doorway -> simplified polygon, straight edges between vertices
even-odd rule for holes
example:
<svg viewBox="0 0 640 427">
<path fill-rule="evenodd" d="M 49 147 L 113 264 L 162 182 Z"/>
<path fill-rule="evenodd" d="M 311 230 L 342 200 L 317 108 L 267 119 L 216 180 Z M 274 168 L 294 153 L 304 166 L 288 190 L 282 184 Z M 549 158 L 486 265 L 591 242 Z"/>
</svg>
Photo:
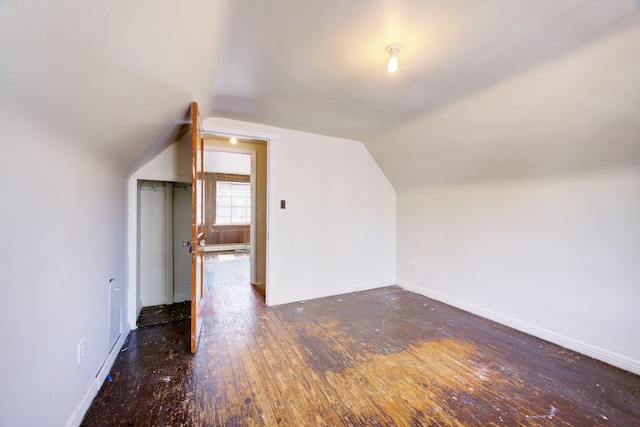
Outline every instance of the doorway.
<svg viewBox="0 0 640 427">
<path fill-rule="evenodd" d="M 138 326 L 148 326 L 152 324 L 165 323 L 164 311 L 174 313 L 168 318 L 181 317 L 189 318 L 189 303 L 191 299 L 191 271 L 189 249 L 182 244 L 190 239 L 191 227 L 191 184 L 176 182 L 141 180 L 138 183 L 138 192 L 139 208 L 138 213 L 139 251 L 139 273 L 140 295 L 142 309 L 138 321 Z M 181 310 L 179 305 L 185 305 L 185 309 Z M 177 307 L 167 308 L 175 303 Z M 148 307 L 155 307 L 151 310 L 144 310 Z"/>
<path fill-rule="evenodd" d="M 127 292 L 128 298 L 127 309 L 128 329 L 135 329 L 137 320 L 142 308 L 140 278 L 140 226 L 139 219 L 140 201 L 138 187 L 141 180 L 154 180 L 164 182 L 191 182 L 191 139 L 188 133 L 180 133 L 170 145 L 133 173 L 129 180 L 129 238 L 129 267 L 127 275 Z M 256 243 L 251 245 L 251 261 L 252 283 L 262 288 L 266 301 L 269 301 L 267 237 L 268 218 L 267 213 L 268 139 L 272 135 L 258 135 L 254 138 L 239 138 L 236 147 L 231 147 L 228 134 L 240 134 L 240 130 L 221 129 L 215 135 L 209 131 L 205 131 L 205 142 L 208 150 L 215 149 L 223 151 L 241 151 L 253 153 L 252 168 L 254 161 L 259 193 L 256 205 L 260 204 L 256 216 L 255 236 L 250 236 Z"/>
<path fill-rule="evenodd" d="M 206 204 L 205 209 L 205 252 L 240 251 L 249 251 L 251 242 L 250 237 L 251 220 L 254 215 L 252 178 L 251 171 L 252 156 L 248 153 L 230 152 L 215 150 L 207 150 L 205 154 L 204 167 L 205 172 L 204 187 Z"/>
<path fill-rule="evenodd" d="M 219 174 L 218 178 L 212 176 L 210 185 L 217 185 L 221 182 L 234 182 L 242 181 L 246 183 L 247 179 L 237 177 L 249 173 L 247 178 L 250 186 L 250 203 L 251 207 L 248 250 L 249 254 L 250 282 L 265 300 L 268 292 L 266 277 L 267 259 L 267 141 L 253 138 L 243 138 L 239 136 L 216 134 L 205 134 L 205 173 Z M 209 220 L 206 224 L 207 229 L 222 231 L 226 226 L 216 225 L 215 210 L 204 214 Z M 240 237 L 236 234 L 235 239 L 226 243 L 238 245 Z M 238 228 L 227 227 L 232 229 L 232 233 L 241 233 Z M 208 250 L 213 251 L 215 245 L 208 245 Z M 243 247 L 232 247 L 233 250 L 242 250 Z"/>
</svg>

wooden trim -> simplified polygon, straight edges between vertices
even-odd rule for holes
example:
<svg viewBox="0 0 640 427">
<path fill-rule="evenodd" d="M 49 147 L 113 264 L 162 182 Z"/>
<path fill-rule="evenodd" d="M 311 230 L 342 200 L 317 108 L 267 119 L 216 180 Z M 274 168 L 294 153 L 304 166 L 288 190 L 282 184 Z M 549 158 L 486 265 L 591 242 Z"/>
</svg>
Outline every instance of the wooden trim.
<svg viewBox="0 0 640 427">
<path fill-rule="evenodd" d="M 206 227 L 210 237 L 206 240 L 208 245 L 235 244 L 241 243 L 244 244 L 250 244 L 250 225 L 210 225 Z"/>
<path fill-rule="evenodd" d="M 198 340 L 202 323 L 202 318 L 198 316 L 199 305 L 203 294 L 204 247 L 200 245 L 200 241 L 205 237 L 203 224 L 205 211 L 204 204 L 205 193 L 204 188 L 204 138 L 198 110 L 198 105 L 194 102 L 191 109 L 192 129 L 192 223 L 191 250 L 192 257 L 191 274 L 191 291 L 192 295 L 191 312 L 191 327 L 190 348 L 192 353 L 197 352 Z"/>
</svg>

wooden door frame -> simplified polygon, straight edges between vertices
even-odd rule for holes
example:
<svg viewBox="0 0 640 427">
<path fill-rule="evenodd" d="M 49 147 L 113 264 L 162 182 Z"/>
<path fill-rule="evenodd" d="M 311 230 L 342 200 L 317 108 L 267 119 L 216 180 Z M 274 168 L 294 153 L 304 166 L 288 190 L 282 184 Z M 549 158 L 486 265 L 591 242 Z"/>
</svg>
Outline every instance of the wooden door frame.
<svg viewBox="0 0 640 427">
<path fill-rule="evenodd" d="M 192 234 L 190 246 L 192 255 L 191 278 L 191 322 L 190 349 L 192 353 L 196 353 L 203 320 L 198 315 L 200 303 L 204 294 L 204 209 L 205 205 L 204 190 L 204 136 L 197 103 L 193 101 L 191 108 L 192 163 Z"/>
</svg>

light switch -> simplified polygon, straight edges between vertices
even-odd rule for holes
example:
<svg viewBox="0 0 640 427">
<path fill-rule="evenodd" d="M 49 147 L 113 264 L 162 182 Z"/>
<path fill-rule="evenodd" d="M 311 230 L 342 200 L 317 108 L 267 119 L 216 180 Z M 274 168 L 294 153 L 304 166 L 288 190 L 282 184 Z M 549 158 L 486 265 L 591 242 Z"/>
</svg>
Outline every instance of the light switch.
<svg viewBox="0 0 640 427">
<path fill-rule="evenodd" d="M 280 208 L 282 209 L 286 209 L 286 200 L 281 200 L 280 203 Z"/>
</svg>

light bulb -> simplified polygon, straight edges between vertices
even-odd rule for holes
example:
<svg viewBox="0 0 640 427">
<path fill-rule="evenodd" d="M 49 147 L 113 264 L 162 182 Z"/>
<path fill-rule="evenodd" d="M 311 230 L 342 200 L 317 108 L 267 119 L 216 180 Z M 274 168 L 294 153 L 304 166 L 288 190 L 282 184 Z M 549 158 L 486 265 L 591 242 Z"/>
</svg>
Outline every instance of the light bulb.
<svg viewBox="0 0 640 427">
<path fill-rule="evenodd" d="M 398 57 L 394 54 L 392 54 L 389 58 L 387 66 L 388 73 L 395 73 L 398 69 Z"/>
<path fill-rule="evenodd" d="M 389 55 L 389 57 L 387 65 L 387 69 L 388 73 L 392 74 L 398 71 L 399 63 L 398 54 L 401 50 L 403 46 L 398 43 L 394 43 L 387 46 L 386 50 Z"/>
<path fill-rule="evenodd" d="M 236 137 L 232 137 L 230 140 L 230 143 L 235 145 L 237 143 L 237 139 Z"/>
</svg>

